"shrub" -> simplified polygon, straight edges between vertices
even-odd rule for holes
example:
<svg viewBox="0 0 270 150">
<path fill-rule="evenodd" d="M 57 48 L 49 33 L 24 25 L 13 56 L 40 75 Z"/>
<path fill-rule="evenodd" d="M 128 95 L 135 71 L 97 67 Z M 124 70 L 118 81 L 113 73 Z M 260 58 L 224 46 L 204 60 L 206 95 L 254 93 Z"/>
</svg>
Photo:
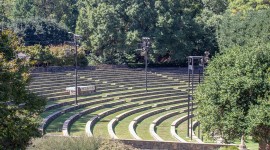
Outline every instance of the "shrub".
<svg viewBox="0 0 270 150">
<path fill-rule="evenodd" d="M 91 138 L 84 136 L 81 137 L 45 137 L 33 140 L 32 143 L 31 147 L 28 148 L 31 149 L 35 149 L 50 150 L 54 149 L 61 150 L 76 150 L 80 149 L 85 150 L 83 149 L 94 150 L 109 150 L 107 149 L 114 150 L 136 150 L 130 146 L 125 145 L 117 141 L 112 141 L 105 139 L 95 138 Z"/>
</svg>

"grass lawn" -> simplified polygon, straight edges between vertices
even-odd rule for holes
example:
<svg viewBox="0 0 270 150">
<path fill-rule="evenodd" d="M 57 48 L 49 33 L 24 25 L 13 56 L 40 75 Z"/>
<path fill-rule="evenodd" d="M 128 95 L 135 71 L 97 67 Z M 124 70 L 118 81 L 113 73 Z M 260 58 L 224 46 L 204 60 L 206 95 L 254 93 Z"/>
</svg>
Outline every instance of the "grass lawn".
<svg viewBox="0 0 270 150">
<path fill-rule="evenodd" d="M 180 113 L 182 114 L 179 114 L 175 116 L 173 116 L 167 119 L 162 122 L 157 126 L 156 127 L 156 132 L 163 140 L 168 141 L 176 141 L 176 139 L 172 137 L 171 132 L 170 134 L 170 129 L 172 122 L 181 117 L 185 115 L 185 113 Z"/>
</svg>

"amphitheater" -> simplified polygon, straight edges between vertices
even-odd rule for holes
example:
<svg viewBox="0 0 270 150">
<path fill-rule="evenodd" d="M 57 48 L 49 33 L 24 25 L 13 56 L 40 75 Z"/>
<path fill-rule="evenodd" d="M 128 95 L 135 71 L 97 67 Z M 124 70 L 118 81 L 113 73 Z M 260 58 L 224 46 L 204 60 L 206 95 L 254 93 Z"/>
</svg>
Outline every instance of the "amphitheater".
<svg viewBox="0 0 270 150">
<path fill-rule="evenodd" d="M 75 105 L 75 100 L 74 96 L 65 91 L 66 87 L 75 86 L 75 79 L 74 71 L 46 72 L 40 72 L 32 73 L 32 81 L 29 87 L 31 91 L 47 98 L 47 104 L 45 110 L 42 114 L 43 121 L 40 127 L 41 132 L 46 135 L 79 136 L 83 135 L 114 139 L 126 139 L 148 141 L 167 141 L 185 143 L 189 142 L 196 143 L 204 143 L 201 139 L 198 131 L 192 131 L 192 141 L 187 135 L 188 83 L 187 68 L 174 68 L 150 69 L 148 73 L 148 88 L 147 93 L 145 87 L 145 73 L 143 69 L 116 68 L 104 69 L 91 68 L 93 69 L 78 70 L 78 86 L 96 85 L 96 92 L 91 94 L 78 97 L 78 105 Z M 197 74 L 194 79 L 195 85 L 201 80 Z M 194 119 L 193 124 L 195 130 L 198 124 Z M 195 104 L 193 109 L 197 109 Z"/>
</svg>

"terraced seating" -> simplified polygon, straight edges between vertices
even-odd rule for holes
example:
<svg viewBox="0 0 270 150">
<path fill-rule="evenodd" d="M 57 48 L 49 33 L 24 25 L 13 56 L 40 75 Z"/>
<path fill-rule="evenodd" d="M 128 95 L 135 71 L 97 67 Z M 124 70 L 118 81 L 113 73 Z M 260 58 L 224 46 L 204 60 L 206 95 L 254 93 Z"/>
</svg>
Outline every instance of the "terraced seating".
<svg viewBox="0 0 270 150">
<path fill-rule="evenodd" d="M 116 139 L 118 138 L 115 134 L 113 129 L 117 122 L 133 114 L 138 113 L 142 111 L 149 110 L 152 108 L 159 107 L 163 106 L 170 105 L 170 102 L 162 102 L 164 103 L 159 103 L 163 105 L 156 104 L 159 106 L 151 105 L 153 106 L 151 106 L 134 109 L 121 114 L 117 116 L 116 117 L 116 118 L 109 122 L 108 127 L 108 131 L 110 135 L 111 138 L 115 138 Z M 149 113 L 151 114 L 146 113 L 145 116 L 143 113 L 142 116 L 133 120 L 135 122 L 130 122 L 134 124 L 133 126 L 134 128 L 134 125 L 141 121 L 143 121 L 139 119 L 144 119 L 150 116 L 156 114 L 154 113 L 159 113 L 154 111 L 155 112 Z M 165 111 L 169 110 L 178 109 L 183 107 L 187 105 L 187 104 L 183 105 L 180 105 L 172 106 L 168 108 L 160 108 Z M 142 139 L 137 136 L 136 137 L 135 131 L 129 130 L 133 136 L 133 137 L 137 139 Z M 178 100 L 178 103 L 186 103 L 186 101 L 184 100 Z M 132 128 L 132 125 L 130 125 L 129 128 Z M 149 116 L 146 115 L 148 114 Z M 145 109 L 146 108 L 148 109 Z"/>
<path fill-rule="evenodd" d="M 119 138 L 115 131 L 117 125 L 124 123 L 126 119 L 133 115 L 132 121 L 127 123 L 126 133 L 128 131 L 128 127 L 130 123 L 130 131 L 134 133 L 134 137 L 140 139 L 140 134 L 136 133 L 136 127 L 138 124 L 137 131 L 141 128 L 141 124 L 150 117 L 154 117 L 161 118 L 160 121 L 152 122 L 149 129 L 151 135 L 157 140 L 162 140 L 155 131 L 156 126 L 164 119 L 158 115 L 168 113 L 162 117 L 166 118 L 178 114 L 173 110 L 187 107 L 187 93 L 185 92 L 187 88 L 186 75 L 182 74 L 180 79 L 178 72 L 149 72 L 148 75 L 148 92 L 145 91 L 145 74 L 143 69 L 97 69 L 88 71 L 86 70 L 78 72 L 78 85 L 97 85 L 97 92 L 87 96 L 79 96 L 78 101 L 79 105 L 74 105 L 74 96 L 65 92 L 66 86 L 74 86 L 74 71 L 67 71 L 59 73 L 39 73 L 33 75 L 34 79 L 29 87 L 31 91 L 48 98 L 48 103 L 43 114 L 44 118 L 43 122 L 40 128 L 43 133 L 58 134 L 62 133 L 65 136 L 86 132 L 88 136 L 93 136 L 97 134 L 97 130 L 101 129 L 109 135 L 106 135 L 114 139 Z M 79 124 L 85 129 L 78 128 Z M 110 108 L 108 104 L 113 104 Z M 60 130 L 56 130 L 60 126 Z"/>
<path fill-rule="evenodd" d="M 100 119 L 110 114 L 110 113 L 114 113 L 120 110 L 121 110 L 132 107 L 137 106 L 137 104 L 129 104 L 122 106 L 108 110 L 98 114 L 97 116 L 91 118 L 87 123 L 85 129 L 87 135 L 91 137 L 92 136 L 93 136 L 92 130 L 94 126 L 95 123 Z"/>
<path fill-rule="evenodd" d="M 155 140 L 160 141 L 164 141 L 155 131 L 156 126 L 160 124 L 160 123 L 166 119 L 171 117 L 174 116 L 178 115 L 182 112 L 176 111 L 172 112 L 171 112 L 159 117 L 152 122 L 149 128 L 149 131 L 151 135 Z M 180 107 L 178 106 L 177 108 L 182 108 L 187 107 L 187 104 L 184 104 L 180 105 Z M 176 109 L 173 107 L 171 107 L 171 109 Z M 183 112 L 185 112 L 184 110 Z"/>
<path fill-rule="evenodd" d="M 70 125 L 82 116 L 95 111 L 99 109 L 101 109 L 107 107 L 115 106 L 116 105 L 125 103 L 127 101 L 122 100 L 120 101 L 114 102 L 109 104 L 105 104 L 92 108 L 84 110 L 80 112 L 79 113 L 72 116 L 64 122 L 62 129 L 63 135 L 65 136 L 69 136 L 69 131 Z M 99 117 L 94 116 L 98 119 L 101 118 L 105 115 L 107 114 L 105 113 L 110 113 L 109 110 L 108 112 L 96 115 Z M 119 107 L 121 108 L 125 108 L 124 105 L 123 107 Z M 126 107 L 130 106 L 132 105 L 128 105 Z M 116 109 L 111 109 L 114 110 Z M 113 112 L 112 110 L 111 112 Z"/>
<path fill-rule="evenodd" d="M 101 103 L 109 102 L 110 101 L 114 99 L 112 98 L 108 98 L 103 100 L 97 101 L 95 101 L 86 103 L 73 106 L 66 108 L 63 109 L 53 113 L 53 114 L 50 115 L 43 119 L 43 121 L 40 127 L 39 126 L 39 130 L 44 134 L 45 133 L 45 129 L 48 125 L 48 124 L 54 120 L 58 117 L 68 112 L 74 111 L 74 110 L 89 106 L 94 104 Z"/>
<path fill-rule="evenodd" d="M 186 116 L 184 116 L 174 121 L 171 125 L 171 130 L 170 131 L 172 136 L 176 139 L 181 142 L 186 142 L 186 140 L 185 140 L 179 136 L 177 135 L 176 131 L 176 127 L 180 124 L 188 119 L 188 118 L 187 114 Z M 193 116 L 194 115 L 190 115 L 191 119 Z"/>
<path fill-rule="evenodd" d="M 138 140 L 143 140 L 136 134 L 135 127 L 136 125 L 144 119 L 154 114 L 159 113 L 166 111 L 166 110 L 165 108 L 161 108 L 161 109 L 151 111 L 146 113 L 139 116 L 134 119 L 133 120 L 129 125 L 129 131 L 134 138 Z"/>
<path fill-rule="evenodd" d="M 118 138 L 115 133 L 113 129 L 113 128 L 117 123 L 118 122 L 128 116 L 132 114 L 134 114 L 141 111 L 146 110 L 152 107 L 153 106 L 144 106 L 146 107 L 142 107 L 131 110 L 123 113 L 117 116 L 112 120 L 109 122 L 108 126 L 108 130 L 111 137 L 111 138 L 115 139 L 119 139 Z"/>
</svg>

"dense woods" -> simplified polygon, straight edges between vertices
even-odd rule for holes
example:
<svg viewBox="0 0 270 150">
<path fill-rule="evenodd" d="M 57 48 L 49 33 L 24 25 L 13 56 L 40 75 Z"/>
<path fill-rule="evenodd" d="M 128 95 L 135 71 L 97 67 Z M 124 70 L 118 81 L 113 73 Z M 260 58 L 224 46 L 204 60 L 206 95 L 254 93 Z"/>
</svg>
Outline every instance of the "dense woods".
<svg viewBox="0 0 270 150">
<path fill-rule="evenodd" d="M 206 135 L 217 132 L 228 142 L 232 141 L 244 135 L 252 135 L 255 140 L 259 141 L 262 148 L 269 146 L 270 128 L 269 100 L 270 82 L 269 38 L 270 34 L 270 0 L 201 0 L 197 1 L 187 0 L 86 0 L 0 0 L 0 7 L 0 82 L 0 116 L 0 150 L 4 147 L 19 148 L 25 148 L 30 138 L 37 136 L 38 116 L 45 104 L 44 100 L 28 92 L 25 87 L 29 84 L 28 70 L 30 66 L 59 66 L 74 65 L 74 48 L 66 43 L 74 38 L 69 32 L 79 34 L 83 37 L 79 42 L 79 65 L 83 66 L 99 64 L 136 64 L 144 61 L 138 50 L 138 45 L 143 37 L 151 37 L 150 63 L 159 65 L 166 64 L 172 64 L 176 66 L 186 66 L 186 57 L 190 55 L 201 55 L 208 49 L 214 56 L 206 70 L 204 83 L 199 86 L 196 95 L 198 107 L 198 118 Z M 20 60 L 15 57 L 20 51 L 30 56 L 29 60 Z M 14 134 L 19 131 L 26 133 L 21 136 Z M 71 51 L 71 55 L 66 55 L 65 50 Z M 14 106 L 6 105 L 7 102 L 13 102 Z M 17 123 L 23 125 L 23 130 L 16 125 Z M 24 107 L 18 107 L 22 102 Z"/>
</svg>

